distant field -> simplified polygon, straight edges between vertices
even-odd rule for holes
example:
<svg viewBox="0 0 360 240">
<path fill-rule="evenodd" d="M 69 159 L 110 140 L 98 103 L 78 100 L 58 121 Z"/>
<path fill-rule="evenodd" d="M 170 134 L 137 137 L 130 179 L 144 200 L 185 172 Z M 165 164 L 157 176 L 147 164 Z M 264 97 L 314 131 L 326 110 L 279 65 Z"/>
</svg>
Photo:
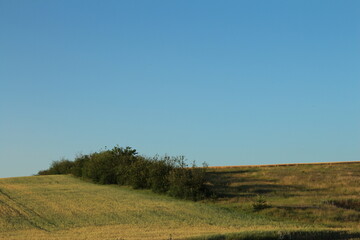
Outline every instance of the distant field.
<svg viewBox="0 0 360 240">
<path fill-rule="evenodd" d="M 253 204 L 261 199 L 267 202 L 268 208 L 258 211 L 258 215 L 267 216 L 271 216 L 278 219 L 313 224 L 313 223 L 322 224 L 328 227 L 349 227 L 355 230 L 360 230 L 360 162 L 352 162 L 348 163 L 327 163 L 305 164 L 291 164 L 259 166 L 215 167 L 209 169 L 209 180 L 213 189 L 218 193 L 220 197 L 217 202 L 222 205 L 231 206 L 236 209 L 247 211 L 251 211 Z"/>
<path fill-rule="evenodd" d="M 360 164 L 360 161 L 347 161 L 343 162 L 323 162 L 305 163 L 294 163 L 278 164 L 252 165 L 246 165 L 228 166 L 211 166 L 207 168 L 213 169 L 217 169 L 234 168 L 238 168 L 257 167 L 269 167 L 288 166 L 293 166 L 320 165 L 332 165 L 343 164 L 341 165 L 347 164 L 345 165 L 352 164 Z"/>
<path fill-rule="evenodd" d="M 335 165 L 320 165 L 234 168 L 210 169 L 208 174 L 210 185 L 218 193 L 219 198 L 198 203 L 174 199 L 169 197 L 154 194 L 149 191 L 139 191 L 124 187 L 91 184 L 70 176 L 58 175 L 0 179 L 0 239 L 40 239 L 95 239 L 123 240 L 128 239 L 183 239 L 187 238 L 210 239 L 202 236 L 213 236 L 211 239 L 252 239 L 248 236 L 275 236 L 287 233 L 306 232 L 315 233 L 335 236 L 337 231 L 349 231 L 358 236 L 360 227 L 358 203 L 360 190 L 360 164 L 339 164 Z M 258 200 L 259 196 L 267 202 L 270 208 L 254 211 L 253 205 Z"/>
</svg>

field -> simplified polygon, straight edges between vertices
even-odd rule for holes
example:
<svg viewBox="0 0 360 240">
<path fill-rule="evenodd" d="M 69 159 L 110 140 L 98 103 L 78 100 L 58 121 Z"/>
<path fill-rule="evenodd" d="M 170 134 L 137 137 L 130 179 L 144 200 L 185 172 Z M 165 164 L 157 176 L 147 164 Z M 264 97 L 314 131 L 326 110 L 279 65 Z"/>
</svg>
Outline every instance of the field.
<svg viewBox="0 0 360 240">
<path fill-rule="evenodd" d="M 266 216 L 271 216 L 283 220 L 301 222 L 310 224 L 314 223 L 329 227 L 349 227 L 355 230 L 360 228 L 360 162 L 355 163 L 335 164 L 298 165 L 280 166 L 282 165 L 270 166 L 235 167 L 225 168 L 211 168 L 209 174 L 209 180 L 213 189 L 218 192 L 220 197 L 217 202 L 221 204 L 245 211 L 251 211 L 254 207 L 254 205 L 262 203 L 264 209 L 257 211 L 259 215 Z"/>
<path fill-rule="evenodd" d="M 0 239 L 107 239 L 111 240 L 138 239 L 259 239 L 285 239 L 287 235 L 295 239 L 309 239 L 313 236 L 324 239 L 346 239 L 359 237 L 360 163 L 355 164 L 283 166 L 273 167 L 245 167 L 210 169 L 208 173 L 209 184 L 218 194 L 218 198 L 199 202 L 185 201 L 154 194 L 147 190 L 133 190 L 129 188 L 112 185 L 95 185 L 67 175 L 38 176 L 0 179 Z"/>
</svg>

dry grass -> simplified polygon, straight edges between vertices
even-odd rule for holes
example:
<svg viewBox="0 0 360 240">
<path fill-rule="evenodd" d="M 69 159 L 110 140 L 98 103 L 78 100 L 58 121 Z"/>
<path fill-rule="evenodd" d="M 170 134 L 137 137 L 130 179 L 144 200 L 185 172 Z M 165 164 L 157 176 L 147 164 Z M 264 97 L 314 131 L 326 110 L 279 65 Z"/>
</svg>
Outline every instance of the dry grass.
<svg viewBox="0 0 360 240">
<path fill-rule="evenodd" d="M 222 234 L 218 239 L 237 239 L 230 236 L 244 236 L 249 233 L 259 236 L 273 232 L 312 232 L 351 231 L 359 234 L 360 222 L 358 206 L 360 199 L 360 164 L 339 164 L 335 165 L 308 165 L 211 169 L 208 174 L 210 184 L 221 196 L 218 200 L 199 203 L 174 199 L 169 197 L 154 194 L 149 191 L 137 191 L 125 187 L 98 185 L 85 182 L 70 176 L 41 176 L 0 179 L 0 239 L 7 240 L 28 239 L 32 240 L 99 239 L 118 240 L 123 239 L 180 239 L 210 235 L 214 236 Z M 262 196 L 271 207 L 263 210 L 253 211 L 253 204 L 258 195 Z M 241 233 L 239 235 L 225 235 L 230 233 Z M 205 236 L 197 239 L 207 239 Z"/>
<path fill-rule="evenodd" d="M 84 227 L 48 232 L 34 229 L 2 233 L 0 239 L 9 240 L 16 239 L 43 240 L 79 240 L 92 239 L 133 240 L 150 239 L 154 240 L 175 239 L 182 239 L 207 235 L 213 235 L 221 233 L 225 234 L 237 232 L 249 232 L 253 231 L 255 234 L 259 232 L 276 230 L 279 231 L 284 229 L 277 227 L 261 227 L 231 228 L 227 228 L 216 226 L 188 226 L 184 227 L 183 225 L 176 227 L 161 226 L 157 224 L 150 224 L 146 226 L 138 226 L 123 224 L 119 225 L 99 226 Z M 299 230 L 295 228 L 288 228 L 287 231 Z"/>
<path fill-rule="evenodd" d="M 98 185 L 88 183 L 72 177 L 60 176 L 42 176 L 0 179 L 0 239 L 113 239 L 168 239 L 171 234 L 173 239 L 197 236 L 206 234 L 225 233 L 249 230 L 258 230 L 292 228 L 291 224 L 281 224 L 269 221 L 265 218 L 254 217 L 250 215 L 236 213 L 214 204 L 196 203 L 188 201 L 177 200 L 169 197 L 156 195 L 148 191 L 137 191 L 122 187 Z"/>
<path fill-rule="evenodd" d="M 248 212 L 259 194 L 273 207 L 258 212 L 259 215 L 270 216 L 276 217 L 283 220 L 294 221 L 306 223 L 320 223 L 326 226 L 333 227 L 349 227 L 355 230 L 360 229 L 360 212 L 354 208 L 342 208 L 335 205 L 336 201 L 340 201 L 354 204 L 360 202 L 360 163 L 355 163 L 308 165 L 280 166 L 248 167 L 242 167 L 215 169 L 210 169 L 209 176 L 213 189 L 217 191 L 221 197 L 217 203 L 234 206 Z"/>
</svg>

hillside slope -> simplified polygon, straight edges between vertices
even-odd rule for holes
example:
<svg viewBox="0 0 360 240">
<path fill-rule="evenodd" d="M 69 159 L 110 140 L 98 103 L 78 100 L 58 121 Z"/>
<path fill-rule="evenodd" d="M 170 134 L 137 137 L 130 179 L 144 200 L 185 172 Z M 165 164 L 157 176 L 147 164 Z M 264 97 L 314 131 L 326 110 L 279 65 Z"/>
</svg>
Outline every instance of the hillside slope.
<svg viewBox="0 0 360 240">
<path fill-rule="evenodd" d="M 40 176 L 0 179 L 0 239 L 120 239 L 166 239 L 171 236 L 175 239 L 206 234 L 233 232 L 249 230 L 284 229 L 295 227 L 288 224 L 281 224 L 269 221 L 265 219 L 244 214 L 239 214 L 213 204 L 196 203 L 188 201 L 183 201 L 153 194 L 148 191 L 137 191 L 122 187 L 98 185 L 85 182 L 70 176 L 60 175 Z"/>
<path fill-rule="evenodd" d="M 335 165 L 320 165 L 245 167 L 210 169 L 208 173 L 209 183 L 219 196 L 217 200 L 202 202 L 185 201 L 155 194 L 147 190 L 135 190 L 114 185 L 98 185 L 65 175 L 55 175 L 0 179 L 0 240 L 36 239 L 59 240 L 72 239 L 76 240 L 89 239 L 127 240 L 136 239 L 176 239 L 223 234 L 213 239 L 246 239 L 253 239 L 248 236 L 269 236 L 286 233 L 307 232 L 312 234 L 299 239 L 308 239 L 317 232 L 325 235 L 313 239 L 340 239 L 327 237 L 334 236 L 335 231 L 351 231 L 356 237 L 360 237 L 360 164 L 339 164 Z M 254 206 L 260 196 L 269 205 L 265 208 L 254 211 Z M 240 235 L 227 235 L 230 233 L 239 233 Z"/>
<path fill-rule="evenodd" d="M 290 164 L 278 165 L 222 167 L 209 169 L 208 177 L 212 187 L 219 195 L 218 203 L 221 205 L 231 206 L 237 209 L 241 209 L 245 211 L 252 211 L 254 202 L 265 201 L 264 209 L 257 211 L 257 215 L 268 216 L 286 221 L 294 221 L 311 224 L 317 224 L 321 223 L 325 226 L 336 228 L 351 228 L 355 230 L 360 230 L 360 162 L 346 162 L 344 163 Z"/>
</svg>

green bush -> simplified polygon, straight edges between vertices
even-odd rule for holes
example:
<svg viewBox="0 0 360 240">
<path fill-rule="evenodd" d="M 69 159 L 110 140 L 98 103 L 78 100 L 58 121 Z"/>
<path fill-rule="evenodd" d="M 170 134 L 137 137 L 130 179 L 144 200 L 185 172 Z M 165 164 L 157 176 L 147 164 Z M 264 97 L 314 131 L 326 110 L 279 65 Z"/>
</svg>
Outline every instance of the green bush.
<svg viewBox="0 0 360 240">
<path fill-rule="evenodd" d="M 210 192 L 206 186 L 206 177 L 205 179 L 206 167 L 198 168 L 194 163 L 192 167 L 188 167 L 185 162 L 184 157 L 179 157 L 181 158 L 176 159 L 176 167 L 170 172 L 169 177 L 170 188 L 169 186 L 169 195 L 179 198 L 190 199 L 195 201 L 203 199 L 210 196 Z"/>
<path fill-rule="evenodd" d="M 129 185 L 130 185 L 135 189 L 142 189 L 149 188 L 150 186 L 150 175 L 149 170 L 152 163 L 144 158 L 137 158 L 129 167 L 129 174 L 128 179 Z"/>
<path fill-rule="evenodd" d="M 75 158 L 73 166 L 71 170 L 71 174 L 72 174 L 77 177 L 83 177 L 84 173 L 84 168 L 85 164 L 90 161 L 90 157 L 87 155 L 81 155 Z"/>
<path fill-rule="evenodd" d="M 172 159 L 166 155 L 163 159 L 159 159 L 158 156 L 157 156 L 152 159 L 151 160 L 152 164 L 149 167 L 149 185 L 153 192 L 160 193 L 164 193 L 168 192 L 170 185 L 169 176 L 170 172 L 174 169 L 174 165 Z"/>
<path fill-rule="evenodd" d="M 114 147 L 111 151 L 114 156 L 117 160 L 117 164 L 115 168 L 114 169 L 116 173 L 116 183 L 120 185 L 130 185 L 130 181 L 131 175 L 130 171 L 131 166 L 138 158 L 136 150 L 129 147 L 123 148 L 116 146 L 118 147 Z"/>
<path fill-rule="evenodd" d="M 164 193 L 179 198 L 190 199 L 196 201 L 210 196 L 210 193 L 205 184 L 206 180 L 205 176 L 206 166 L 199 168 L 194 164 L 189 168 L 184 157 L 172 157 L 166 156 L 162 158 L 158 156 L 151 158 L 138 156 L 136 150 L 129 147 L 123 148 L 117 146 L 110 150 L 105 150 L 87 155 L 83 155 L 76 157 L 74 161 L 62 160 L 53 162 L 48 170 L 39 171 L 38 175 L 53 174 L 69 174 L 91 180 L 96 183 L 103 184 L 110 184 L 127 185 L 131 186 L 135 189 L 150 189 L 154 192 L 159 193 Z"/>
<path fill-rule="evenodd" d="M 41 171 L 38 172 L 39 175 L 46 175 L 65 174 L 70 174 L 74 164 L 75 163 L 66 159 L 62 159 L 58 161 L 53 161 L 49 169 Z"/>
</svg>

